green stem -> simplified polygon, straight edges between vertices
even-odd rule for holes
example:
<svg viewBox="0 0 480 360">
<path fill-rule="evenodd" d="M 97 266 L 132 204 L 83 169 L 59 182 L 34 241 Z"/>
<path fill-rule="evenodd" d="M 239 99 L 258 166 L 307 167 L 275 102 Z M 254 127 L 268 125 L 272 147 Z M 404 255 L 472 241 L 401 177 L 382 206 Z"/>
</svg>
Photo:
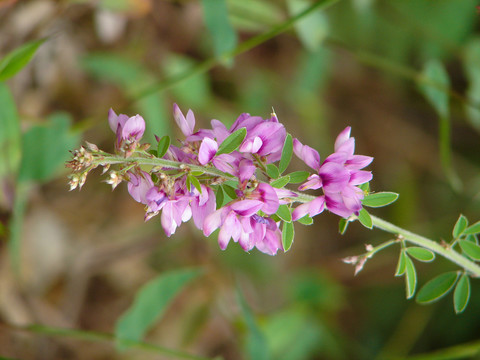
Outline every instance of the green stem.
<svg viewBox="0 0 480 360">
<path fill-rule="evenodd" d="M 232 175 L 221 171 L 213 167 L 203 166 L 191 164 L 187 164 L 180 162 L 153 157 L 152 158 L 140 157 L 131 157 L 125 158 L 121 156 L 111 155 L 107 155 L 105 156 L 98 157 L 94 160 L 94 164 L 103 165 L 125 164 L 134 165 L 157 166 L 168 168 L 184 170 L 189 169 L 192 171 L 200 171 L 213 176 L 217 176 L 229 179 L 237 179 Z"/>
<path fill-rule="evenodd" d="M 407 241 L 411 243 L 430 250 L 456 264 L 475 277 L 480 277 L 480 266 L 463 256 L 447 245 L 443 246 L 437 242 L 411 232 L 372 215 L 371 216 L 374 226 L 380 229 L 393 234 L 400 235 Z"/>
<path fill-rule="evenodd" d="M 240 44 L 234 49 L 224 54 L 217 58 L 210 58 L 180 74 L 166 79 L 156 84 L 149 86 L 135 95 L 133 99 L 138 100 L 157 92 L 162 91 L 179 84 L 194 76 L 208 71 L 219 64 L 224 63 L 240 54 L 244 53 L 269 40 L 290 29 L 294 24 L 314 11 L 320 9 L 324 9 L 336 3 L 339 0 L 321 0 L 314 3 L 303 11 L 264 33 L 251 38 Z"/>
<path fill-rule="evenodd" d="M 60 336 L 78 339 L 81 340 L 103 342 L 113 342 L 118 341 L 123 345 L 129 348 L 142 350 L 164 355 L 180 359 L 195 360 L 211 360 L 210 358 L 202 357 L 175 350 L 148 343 L 130 340 L 117 340 L 114 335 L 100 332 L 61 328 L 52 327 L 34 324 L 24 327 L 14 327 L 13 330 L 17 330 L 30 332 L 50 336 Z"/>
</svg>

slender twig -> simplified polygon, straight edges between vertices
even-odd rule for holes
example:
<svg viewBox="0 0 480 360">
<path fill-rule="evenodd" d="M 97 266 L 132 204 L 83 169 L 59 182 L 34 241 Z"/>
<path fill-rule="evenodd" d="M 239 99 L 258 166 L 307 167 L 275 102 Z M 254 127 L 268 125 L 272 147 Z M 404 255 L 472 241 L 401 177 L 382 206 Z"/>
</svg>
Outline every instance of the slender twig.
<svg viewBox="0 0 480 360">
<path fill-rule="evenodd" d="M 24 331 L 49 336 L 56 336 L 72 338 L 82 340 L 98 342 L 118 342 L 122 345 L 132 349 L 136 349 L 169 356 L 169 357 L 174 358 L 192 360 L 212 360 L 211 358 L 203 357 L 190 354 L 176 350 L 153 344 L 138 341 L 118 339 L 112 334 L 94 331 L 89 331 L 45 326 L 43 325 L 34 324 L 22 327 L 18 327 L 11 325 L 0 325 L 3 327 L 7 327 L 13 331 Z"/>
</svg>

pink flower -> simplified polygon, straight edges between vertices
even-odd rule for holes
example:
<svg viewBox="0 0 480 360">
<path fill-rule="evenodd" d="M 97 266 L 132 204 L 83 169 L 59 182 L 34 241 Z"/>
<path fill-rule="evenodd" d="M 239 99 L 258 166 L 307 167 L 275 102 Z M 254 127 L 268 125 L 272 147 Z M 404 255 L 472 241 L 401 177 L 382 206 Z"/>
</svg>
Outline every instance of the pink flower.
<svg viewBox="0 0 480 360">
<path fill-rule="evenodd" d="M 342 217 L 346 218 L 356 213 L 357 216 L 362 207 L 361 201 L 364 196 L 363 191 L 356 186 L 372 180 L 372 172 L 360 170 L 372 162 L 373 158 L 368 156 L 354 155 L 355 140 L 350 136 L 351 128 L 347 127 L 338 136 L 335 142 L 335 152 L 326 158 L 324 162 L 320 165 L 320 157 L 318 152 L 308 146 L 302 144 L 296 139 L 294 139 L 294 153 L 310 167 L 318 172 L 309 176 L 308 180 L 299 187 L 299 190 L 316 189 L 323 188 L 324 196 L 318 197 L 312 201 L 301 205 L 296 208 L 292 215 L 294 220 L 298 219 L 306 215 L 313 216 L 323 211 L 325 207 L 330 211 Z"/>
<path fill-rule="evenodd" d="M 152 180 L 150 174 L 143 171 L 137 174 L 129 171 L 128 173 L 130 179 L 128 183 L 128 191 L 134 200 L 143 204 L 147 204 L 146 194 L 154 185 Z"/>
<path fill-rule="evenodd" d="M 193 112 L 189 109 L 187 113 L 187 116 L 185 117 L 180 109 L 177 104 L 173 105 L 174 118 L 176 122 L 183 134 L 187 137 L 193 134 L 193 132 L 195 125 L 195 118 Z"/>
<path fill-rule="evenodd" d="M 117 149 L 120 149 L 124 143 L 129 143 L 138 142 L 144 134 L 145 128 L 145 121 L 140 115 L 136 115 L 132 117 L 128 117 L 127 115 L 123 114 L 117 115 L 111 108 L 108 115 L 108 119 L 110 127 L 117 137 Z"/>
</svg>

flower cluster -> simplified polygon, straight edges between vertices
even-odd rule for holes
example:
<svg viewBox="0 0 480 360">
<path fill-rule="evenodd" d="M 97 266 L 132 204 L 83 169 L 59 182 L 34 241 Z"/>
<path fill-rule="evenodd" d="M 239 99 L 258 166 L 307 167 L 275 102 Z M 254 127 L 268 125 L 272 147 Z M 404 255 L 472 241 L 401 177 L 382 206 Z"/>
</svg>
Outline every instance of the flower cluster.
<svg viewBox="0 0 480 360">
<path fill-rule="evenodd" d="M 149 150 L 151 144 L 140 144 L 145 128 L 145 120 L 139 115 L 129 117 L 110 110 L 108 118 L 110 127 L 116 135 L 115 150 L 117 155 L 112 155 L 99 150 L 94 144 L 73 152 L 74 158 L 67 164 L 74 172 L 70 181 L 71 189 L 82 186 L 89 172 L 98 166 L 103 166 L 105 172 L 112 164 L 119 165 L 119 170 L 112 170 L 107 181 L 115 188 L 120 182 L 127 182 L 128 191 L 134 200 L 146 206 L 145 221 L 160 214 L 162 226 L 167 236 L 171 236 L 181 224 L 193 218 L 194 225 L 208 236 L 219 228 L 218 241 L 221 249 L 225 249 L 230 241 L 238 242 L 246 252 L 255 248 L 267 254 L 275 255 L 279 249 L 287 251 L 293 240 L 293 222 L 309 219 L 326 209 L 345 218 L 358 214 L 362 207 L 363 191 L 357 186 L 372 180 L 371 172 L 360 170 L 373 161 L 371 157 L 354 155 L 354 139 L 350 137 L 350 128 L 346 128 L 338 137 L 335 143 L 335 152 L 321 163 L 318 152 L 290 136 L 274 114 L 267 119 L 245 113 L 240 115 L 229 129 L 219 120 L 212 120 L 210 129 L 195 129 L 195 117 L 190 109 L 185 116 L 175 103 L 173 111 L 175 120 L 184 136 L 179 146 L 171 145 L 168 137 L 158 138 L 157 150 Z M 292 151 L 316 173 L 297 172 L 281 176 L 290 161 Z M 314 197 L 301 193 L 307 189 L 323 189 L 323 195 Z M 284 188 L 288 183 L 302 183 L 296 192 Z M 302 203 L 294 209 L 295 202 Z"/>
</svg>

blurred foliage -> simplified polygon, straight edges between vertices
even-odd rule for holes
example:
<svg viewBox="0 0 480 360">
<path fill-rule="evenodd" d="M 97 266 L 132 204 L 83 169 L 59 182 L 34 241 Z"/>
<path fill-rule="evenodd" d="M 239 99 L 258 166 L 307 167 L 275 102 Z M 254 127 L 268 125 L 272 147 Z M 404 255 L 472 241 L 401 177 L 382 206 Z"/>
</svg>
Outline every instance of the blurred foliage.
<svg viewBox="0 0 480 360">
<path fill-rule="evenodd" d="M 295 226 L 296 239 L 289 251 L 273 258 L 257 253 L 245 254 L 235 243 L 221 253 L 213 236 L 207 239 L 187 224 L 172 238 L 166 240 L 156 218 L 144 225 L 141 206 L 133 202 L 122 187 L 111 195 L 108 186 L 92 175 L 81 193 L 69 193 L 61 166 L 81 137 L 109 151 L 113 148 L 114 136 L 106 124 L 108 109 L 130 114 L 140 113 L 147 121 L 146 140 L 177 133 L 170 107 L 176 101 L 182 109 L 193 108 L 199 128 L 214 117 L 230 125 L 242 111 L 267 117 L 272 107 L 291 135 L 318 149 L 322 157 L 332 150 L 334 135 L 351 124 L 359 153 L 374 156 L 372 190 L 400 192 L 399 200 L 388 208 L 370 211 L 432 238 L 448 240 L 460 212 L 474 222 L 480 218 L 480 106 L 479 17 L 474 0 L 346 0 L 317 2 L 304 0 L 178 0 L 152 1 L 33 0 L 0 2 L 0 120 L 0 238 L 9 240 L 0 249 L 0 357 L 28 359 L 122 359 L 187 358 L 262 359 L 387 359 L 392 358 L 454 359 L 478 355 L 479 287 L 475 279 L 458 281 L 454 296 L 457 313 L 469 294 L 470 306 L 456 316 L 450 295 L 427 307 L 405 300 L 404 281 L 394 277 L 399 249 L 390 248 L 369 261 L 358 276 L 338 259 L 363 252 L 363 244 L 379 245 L 389 236 L 351 223 L 343 237 L 337 234 L 337 218 L 323 213 L 312 226 Z M 441 273 L 452 271 L 452 266 L 439 259 L 433 264 L 414 263 L 419 287 Z M 188 283 L 189 276 L 169 287 L 164 282 L 168 270 L 204 268 L 205 274 Z M 125 330 L 137 328 L 126 353 L 115 350 L 115 325 Z M 304 9 L 313 11 L 289 24 L 289 20 Z M 303 170 L 293 158 L 287 172 Z M 60 261 L 39 261 L 55 253 Z M 31 286 L 34 274 L 50 274 L 34 278 L 43 283 Z M 22 328 L 37 322 L 51 327 Z M 136 325 L 120 326 L 127 318 Z"/>
</svg>

